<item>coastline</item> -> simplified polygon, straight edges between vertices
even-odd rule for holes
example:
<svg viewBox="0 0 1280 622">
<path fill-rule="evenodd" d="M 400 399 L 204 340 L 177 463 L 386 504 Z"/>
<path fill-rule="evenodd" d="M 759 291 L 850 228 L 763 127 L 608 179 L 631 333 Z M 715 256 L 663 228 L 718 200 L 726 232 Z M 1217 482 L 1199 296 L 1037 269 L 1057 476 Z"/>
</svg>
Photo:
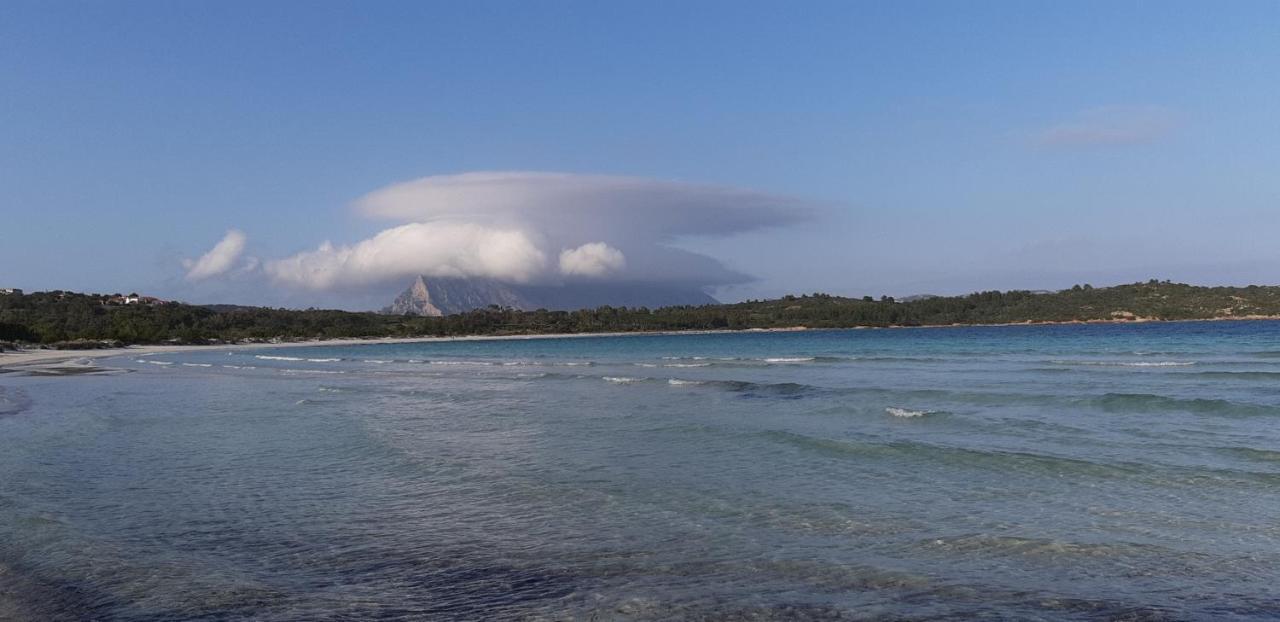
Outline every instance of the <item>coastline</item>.
<svg viewBox="0 0 1280 622">
<path fill-rule="evenodd" d="M 1243 316 L 1169 320 L 1148 318 L 1053 321 L 1029 321 L 1009 323 L 937 324 L 910 326 L 859 326 L 832 328 L 814 328 L 802 326 L 772 328 L 576 333 L 528 334 L 518 335 L 480 335 L 437 337 L 368 338 L 322 339 L 271 343 L 253 343 L 202 345 L 140 345 L 88 350 L 67 350 L 37 349 L 0 352 L 0 370 L 47 369 L 68 365 L 70 361 L 85 359 L 102 359 L 120 356 L 187 352 L 199 350 L 241 350 L 307 347 L 479 341 L 507 341 L 548 339 L 643 336 L 665 336 L 792 332 L 812 330 L 935 329 L 981 327 L 1016 327 L 1111 324 L 1138 324 L 1237 321 L 1280 321 L 1280 316 L 1251 315 Z"/>
<path fill-rule="evenodd" d="M 665 335 L 688 335 L 756 332 L 788 332 L 807 329 L 800 327 L 769 329 L 660 331 L 531 334 L 521 335 L 481 335 L 433 337 L 315 339 L 302 341 L 285 341 L 274 343 L 249 343 L 206 345 L 133 345 L 116 348 L 81 350 L 36 349 L 0 352 L 0 369 L 51 367 L 82 359 L 100 359 L 120 356 L 186 352 L 201 350 L 243 350 L 333 346 L 460 342 L 467 341 L 492 341 Z"/>
</svg>

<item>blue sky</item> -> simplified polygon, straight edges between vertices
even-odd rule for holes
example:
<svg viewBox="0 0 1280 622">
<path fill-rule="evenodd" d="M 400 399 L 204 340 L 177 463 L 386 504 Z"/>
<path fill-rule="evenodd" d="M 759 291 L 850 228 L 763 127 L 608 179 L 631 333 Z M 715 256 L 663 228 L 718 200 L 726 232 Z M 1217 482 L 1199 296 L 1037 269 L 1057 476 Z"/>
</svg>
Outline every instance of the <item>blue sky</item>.
<svg viewBox="0 0 1280 622">
<path fill-rule="evenodd" d="M 809 215 L 775 225 L 641 240 L 576 238 L 621 248 L 635 266 L 648 243 L 675 244 L 756 280 L 716 285 L 723 300 L 822 290 L 842 294 L 960 293 L 978 289 L 1049 288 L 1163 278 L 1203 283 L 1280 283 L 1280 114 L 1280 3 L 956 2 L 853 3 L 645 2 L 287 3 L 5 3 L 0 14 L 0 286 L 97 291 L 135 290 L 198 301 L 369 306 L 401 280 L 342 288 L 294 288 L 266 274 L 191 281 L 182 260 L 198 258 L 234 228 L 247 237 L 243 255 L 267 263 L 316 249 L 321 242 L 352 246 L 398 224 L 360 211 L 360 198 L 403 181 L 481 171 L 536 171 L 655 180 L 736 189 L 802 201 Z M 544 242 L 551 266 L 560 246 Z"/>
</svg>

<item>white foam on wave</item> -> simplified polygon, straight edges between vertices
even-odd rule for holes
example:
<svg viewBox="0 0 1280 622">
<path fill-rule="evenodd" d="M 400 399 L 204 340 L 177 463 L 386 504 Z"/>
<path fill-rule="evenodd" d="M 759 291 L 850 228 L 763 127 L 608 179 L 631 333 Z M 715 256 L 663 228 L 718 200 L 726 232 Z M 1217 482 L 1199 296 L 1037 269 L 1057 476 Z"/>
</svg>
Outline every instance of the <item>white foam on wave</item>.
<svg viewBox="0 0 1280 622">
<path fill-rule="evenodd" d="M 914 410 L 896 407 L 888 407 L 884 410 L 892 416 L 902 418 L 914 418 L 923 417 L 930 414 L 933 414 L 933 411 L 925 410 Z"/>
<path fill-rule="evenodd" d="M 282 373 L 292 374 L 297 373 L 322 374 L 344 374 L 344 371 L 328 370 L 319 370 L 297 369 L 282 369 Z"/>
<path fill-rule="evenodd" d="M 166 361 L 145 360 L 137 360 L 137 362 L 142 363 L 165 366 L 171 365 L 174 363 Z"/>
<path fill-rule="evenodd" d="M 679 386 L 700 385 L 705 383 L 702 381 L 688 380 L 672 378 L 668 380 L 668 384 L 674 386 Z"/>
<path fill-rule="evenodd" d="M 648 363 L 634 363 L 635 366 L 647 368 L 656 368 L 657 366 L 656 364 Z"/>
<path fill-rule="evenodd" d="M 256 355 L 255 358 L 263 360 L 295 361 L 302 361 L 305 359 L 298 357 L 279 356 L 269 355 Z"/>
<path fill-rule="evenodd" d="M 490 366 L 494 363 L 482 361 L 473 361 L 437 360 L 433 360 L 428 363 L 434 365 L 446 365 L 450 366 L 465 365 L 469 365 Z"/>
<path fill-rule="evenodd" d="M 1193 361 L 1098 361 L 1076 360 L 1060 360 L 1051 362 L 1054 364 L 1063 365 L 1096 366 L 1113 367 L 1177 367 L 1192 366 L 1197 363 Z"/>
<path fill-rule="evenodd" d="M 237 369 L 257 369 L 253 366 L 244 366 L 224 364 L 220 366 L 224 368 Z"/>
<path fill-rule="evenodd" d="M 319 363 L 330 362 L 338 362 L 342 360 L 339 358 L 309 358 L 305 360 L 308 362 L 315 362 Z"/>
<path fill-rule="evenodd" d="M 816 359 L 813 357 L 771 357 L 762 359 L 764 362 L 771 363 L 787 363 L 810 362 Z"/>
<path fill-rule="evenodd" d="M 645 380 L 644 378 L 630 377 L 622 377 L 606 376 L 601 378 L 607 382 L 621 384 L 625 384 L 639 382 Z"/>
<path fill-rule="evenodd" d="M 711 363 L 702 362 L 704 363 L 669 363 L 664 365 L 664 367 L 675 368 L 689 368 L 706 367 L 711 365 Z"/>
<path fill-rule="evenodd" d="M 182 363 L 183 366 L 192 367 L 203 367 L 207 368 L 212 366 L 211 364 L 195 363 Z"/>
</svg>

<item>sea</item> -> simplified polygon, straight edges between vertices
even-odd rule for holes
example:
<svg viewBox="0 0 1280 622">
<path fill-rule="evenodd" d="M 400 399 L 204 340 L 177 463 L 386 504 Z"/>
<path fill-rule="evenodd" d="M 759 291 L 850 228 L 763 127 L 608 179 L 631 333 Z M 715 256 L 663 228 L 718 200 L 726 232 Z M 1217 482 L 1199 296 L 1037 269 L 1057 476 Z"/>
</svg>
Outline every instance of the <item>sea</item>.
<svg viewBox="0 0 1280 622">
<path fill-rule="evenodd" d="M 23 620 L 1274 620 L 1280 618 L 1280 321 L 923 328 L 555 338 L 299 347 L 218 349 L 79 361 L 75 373 L 15 370 L 0 375 L 0 618 Z"/>
</svg>

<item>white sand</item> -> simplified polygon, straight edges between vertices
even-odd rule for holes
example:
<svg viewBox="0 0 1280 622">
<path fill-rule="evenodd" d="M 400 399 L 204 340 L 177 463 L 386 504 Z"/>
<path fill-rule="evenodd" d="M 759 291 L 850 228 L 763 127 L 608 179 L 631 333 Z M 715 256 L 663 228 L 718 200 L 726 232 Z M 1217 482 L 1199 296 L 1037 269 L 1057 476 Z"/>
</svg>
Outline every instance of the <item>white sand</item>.
<svg viewBox="0 0 1280 622">
<path fill-rule="evenodd" d="M 148 354 L 184 352 L 198 350 L 218 351 L 248 349 L 269 349 L 299 347 L 339 346 L 408 343 L 470 341 L 515 340 L 567 338 L 616 337 L 622 336 L 711 334 L 743 331 L 707 330 L 701 331 L 628 332 L 519 335 L 496 336 L 492 335 L 471 336 L 318 340 L 271 343 L 209 345 L 143 345 L 91 350 L 64 350 L 36 349 L 0 352 L 0 368 L 66 365 L 70 361 L 81 359 L 95 359 L 129 355 L 136 356 Z M 771 332 L 756 329 L 747 332 Z M 775 329 L 784 331 L 793 329 Z"/>
</svg>

